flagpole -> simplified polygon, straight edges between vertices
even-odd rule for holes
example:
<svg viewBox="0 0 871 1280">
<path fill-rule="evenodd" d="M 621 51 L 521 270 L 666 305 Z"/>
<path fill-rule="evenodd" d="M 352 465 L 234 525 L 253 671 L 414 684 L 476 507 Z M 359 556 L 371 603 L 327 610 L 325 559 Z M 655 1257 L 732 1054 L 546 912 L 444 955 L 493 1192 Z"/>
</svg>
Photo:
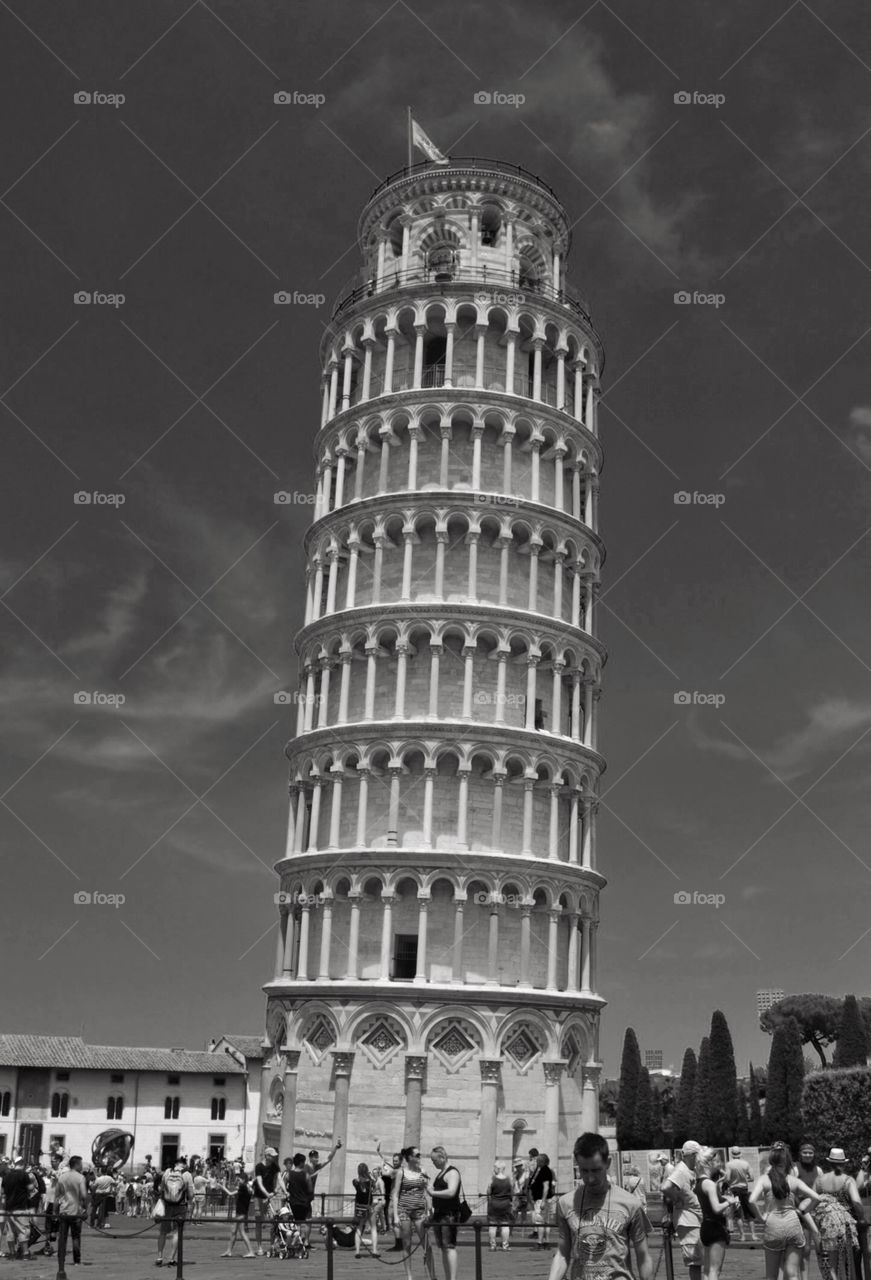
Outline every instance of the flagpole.
<svg viewBox="0 0 871 1280">
<path fill-rule="evenodd" d="M 407 108 L 407 141 L 408 169 L 412 167 L 413 160 L 412 125 L 412 109 L 409 105 Z"/>
</svg>

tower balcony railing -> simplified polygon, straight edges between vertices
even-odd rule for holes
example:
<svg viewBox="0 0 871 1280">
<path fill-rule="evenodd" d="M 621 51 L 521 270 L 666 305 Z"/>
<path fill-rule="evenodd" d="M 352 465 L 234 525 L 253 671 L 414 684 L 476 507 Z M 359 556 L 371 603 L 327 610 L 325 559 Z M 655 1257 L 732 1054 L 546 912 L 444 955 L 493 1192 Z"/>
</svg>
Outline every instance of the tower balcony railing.
<svg viewBox="0 0 871 1280">
<path fill-rule="evenodd" d="M 464 363 L 455 357 L 451 385 L 452 390 L 473 390 L 506 393 L 505 365 L 485 364 L 479 381 L 475 362 Z M 513 394 L 533 399 L 574 416 L 575 403 L 573 379 L 566 377 L 562 405 L 558 401 L 556 381 L 551 383 L 543 376 L 538 397 L 534 397 L 534 381 L 532 377 L 515 371 Z M 414 388 L 412 370 L 394 370 L 391 393 L 422 389 L 444 388 L 445 384 L 445 362 L 441 360 L 425 366 L 422 371 L 420 388 Z M 384 394 L 384 380 L 381 375 L 373 374 L 370 381 L 370 400 Z M 362 404 L 362 381 L 352 389 L 352 404 Z"/>
<path fill-rule="evenodd" d="M 370 202 L 391 185 L 401 180 L 416 178 L 430 171 L 441 176 L 453 169 L 484 169 L 492 172 L 516 178 L 543 188 L 559 206 L 559 197 L 552 187 L 537 175 L 522 166 L 501 160 L 474 156 L 449 158 L 448 165 L 438 164 L 429 160 L 421 161 L 393 172 L 377 185 L 370 196 Z"/>
<path fill-rule="evenodd" d="M 555 302 L 568 308 L 575 313 L 599 341 L 599 335 L 593 323 L 588 302 L 574 287 L 565 282 L 557 288 L 547 277 L 537 277 L 517 270 L 461 261 L 446 270 L 415 265 L 404 271 L 397 265 L 387 266 L 380 279 L 364 269 L 354 274 L 340 291 L 331 314 L 331 323 L 335 323 L 341 315 L 361 301 L 397 290 L 418 286 L 436 287 L 443 290 L 468 285 L 489 293 L 488 301 L 494 304 L 515 305 L 537 298 Z"/>
</svg>

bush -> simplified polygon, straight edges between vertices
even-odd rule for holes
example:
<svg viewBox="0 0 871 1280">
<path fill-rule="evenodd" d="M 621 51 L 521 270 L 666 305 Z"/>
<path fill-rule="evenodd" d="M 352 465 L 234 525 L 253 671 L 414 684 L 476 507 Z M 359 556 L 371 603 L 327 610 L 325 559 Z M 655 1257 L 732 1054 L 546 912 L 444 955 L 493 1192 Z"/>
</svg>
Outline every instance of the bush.
<svg viewBox="0 0 871 1280">
<path fill-rule="evenodd" d="M 865 1066 L 816 1072 L 809 1075 L 804 1082 L 802 1105 L 807 1136 L 815 1143 L 819 1153 L 837 1144 L 844 1148 L 849 1160 L 857 1163 L 868 1146 L 871 1135 L 871 1070 Z"/>
</svg>

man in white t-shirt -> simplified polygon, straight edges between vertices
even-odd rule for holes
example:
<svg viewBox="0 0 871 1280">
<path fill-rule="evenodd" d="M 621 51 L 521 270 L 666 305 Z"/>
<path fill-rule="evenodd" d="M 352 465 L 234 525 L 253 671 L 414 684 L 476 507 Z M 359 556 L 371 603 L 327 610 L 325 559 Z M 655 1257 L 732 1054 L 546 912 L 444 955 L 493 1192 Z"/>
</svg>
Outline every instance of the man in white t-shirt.
<svg viewBox="0 0 871 1280">
<path fill-rule="evenodd" d="M 701 1207 L 695 1189 L 696 1177 L 694 1172 L 697 1158 L 702 1148 L 698 1142 L 689 1139 L 683 1144 L 680 1161 L 662 1185 L 662 1193 L 667 1209 L 671 1210 L 673 1223 L 689 1273 L 690 1280 L 701 1280 L 702 1248 L 700 1239 Z"/>
</svg>

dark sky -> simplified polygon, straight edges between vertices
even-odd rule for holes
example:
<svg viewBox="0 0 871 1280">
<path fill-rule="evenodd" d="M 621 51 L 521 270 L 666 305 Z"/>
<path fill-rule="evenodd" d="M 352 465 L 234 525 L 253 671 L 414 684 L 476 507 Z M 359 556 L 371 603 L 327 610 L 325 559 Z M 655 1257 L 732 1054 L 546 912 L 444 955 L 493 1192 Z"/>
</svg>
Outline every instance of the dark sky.
<svg viewBox="0 0 871 1280">
<path fill-rule="evenodd" d="M 284 848 L 287 714 L 272 694 L 295 680 L 292 638 L 302 619 L 300 540 L 312 508 L 274 506 L 275 489 L 312 489 L 311 442 L 319 420 L 318 344 L 332 299 L 357 265 L 356 216 L 376 182 L 405 163 L 407 103 L 442 150 L 519 162 L 556 187 L 575 224 L 569 276 L 590 299 L 608 351 L 600 430 L 607 450 L 599 511 L 608 553 L 599 618 L 609 652 L 599 740 L 608 761 L 598 847 L 606 876 L 599 947 L 606 1070 L 613 1073 L 625 1025 L 677 1065 L 720 1006 L 732 1024 L 739 1064 L 766 1058 L 769 1042 L 755 1027 L 756 988 L 863 992 L 869 954 L 871 691 L 871 376 L 871 222 L 871 26 L 856 0 L 540 3 L 331 3 L 12 0 L 0 8 L 4 51 L 3 251 L 3 667 L 2 950 L 5 1030 L 84 1034 L 95 1042 L 196 1044 L 225 1029 L 258 1031 L 274 948 L 273 863 Z M 273 306 L 276 288 L 326 295 L 327 305 Z M 123 907 L 73 905 L 78 890 L 126 895 Z M 277 89 L 324 95 L 323 105 L 274 105 Z M 479 91 L 526 95 L 522 107 L 475 104 Z M 124 706 L 75 704 L 76 691 L 125 696 Z M 676 892 L 725 895 L 721 906 L 675 904 Z M 121 304 L 75 305 L 76 291 L 125 296 Z M 76 491 L 123 496 L 123 505 L 75 503 Z M 722 496 L 718 503 L 675 504 L 675 491 Z M 74 103 L 76 92 L 125 96 L 125 102 Z M 679 689 L 726 700 L 676 706 Z M 721 102 L 675 102 L 675 93 L 725 96 Z M 676 305 L 678 290 L 722 300 Z"/>
</svg>

